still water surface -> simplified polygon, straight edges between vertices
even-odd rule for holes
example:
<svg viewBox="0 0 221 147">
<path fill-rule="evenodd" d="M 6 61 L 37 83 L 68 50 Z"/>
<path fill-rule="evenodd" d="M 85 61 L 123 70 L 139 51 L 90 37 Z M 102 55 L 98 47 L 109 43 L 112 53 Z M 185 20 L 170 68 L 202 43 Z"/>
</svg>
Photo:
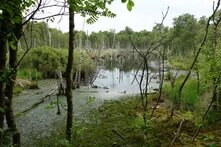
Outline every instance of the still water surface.
<svg viewBox="0 0 221 147">
<path fill-rule="evenodd" d="M 140 89 L 139 90 L 139 86 L 138 81 L 140 80 L 141 72 L 140 70 L 137 75 L 137 80 L 134 79 L 135 73 L 136 75 L 137 70 L 132 70 L 128 72 L 121 71 L 119 68 L 116 68 L 112 70 L 100 69 L 99 74 L 98 74 L 96 79 L 93 84 L 99 87 L 100 88 L 91 88 L 90 86 L 86 86 L 82 87 L 79 89 L 75 90 L 75 94 L 83 92 L 86 95 L 90 96 L 94 96 L 95 98 L 107 100 L 110 99 L 116 99 L 121 96 L 134 95 L 138 94 Z M 151 78 L 152 76 L 156 77 L 151 79 L 149 86 L 148 85 L 149 92 L 159 87 L 159 80 L 158 75 L 157 77 L 155 73 L 149 73 Z M 143 82 L 142 86 L 144 86 L 146 82 Z"/>
</svg>

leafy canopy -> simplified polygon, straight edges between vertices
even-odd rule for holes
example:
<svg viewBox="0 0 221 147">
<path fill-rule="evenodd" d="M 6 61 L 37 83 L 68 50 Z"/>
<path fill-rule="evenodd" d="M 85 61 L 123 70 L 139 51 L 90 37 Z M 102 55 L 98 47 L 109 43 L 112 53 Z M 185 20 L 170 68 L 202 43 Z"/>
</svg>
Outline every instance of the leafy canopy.
<svg viewBox="0 0 221 147">
<path fill-rule="evenodd" d="M 88 16 L 89 16 L 86 21 L 89 24 L 95 23 L 101 15 L 102 16 L 108 17 L 112 18 L 116 16 L 117 15 L 112 12 L 111 12 L 107 6 L 108 5 L 109 5 L 114 1 L 112 0 L 69 0 L 68 2 L 70 6 L 76 12 L 74 13 L 78 13 L 85 17 Z M 131 11 L 134 5 L 134 2 L 131 0 L 122 0 L 123 3 L 126 3 L 127 1 L 127 8 L 130 12 Z"/>
</svg>

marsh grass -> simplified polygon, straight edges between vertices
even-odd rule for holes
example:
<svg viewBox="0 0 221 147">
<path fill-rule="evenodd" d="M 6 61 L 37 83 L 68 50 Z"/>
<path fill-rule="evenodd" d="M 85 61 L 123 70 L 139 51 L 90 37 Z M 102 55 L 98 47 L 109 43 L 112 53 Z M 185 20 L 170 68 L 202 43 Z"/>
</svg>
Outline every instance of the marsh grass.
<svg viewBox="0 0 221 147">
<path fill-rule="evenodd" d="M 182 93 L 181 104 L 182 104 L 184 108 L 192 110 L 195 109 L 195 105 L 196 107 L 198 100 L 199 102 L 199 96 L 197 92 L 197 81 L 194 79 L 189 79 L 185 85 L 182 91 Z M 178 93 L 180 86 L 183 81 L 183 77 L 179 77 L 176 81 L 176 82 L 173 88 L 169 83 L 165 83 L 163 90 L 164 92 L 173 103 L 178 103 Z"/>
</svg>

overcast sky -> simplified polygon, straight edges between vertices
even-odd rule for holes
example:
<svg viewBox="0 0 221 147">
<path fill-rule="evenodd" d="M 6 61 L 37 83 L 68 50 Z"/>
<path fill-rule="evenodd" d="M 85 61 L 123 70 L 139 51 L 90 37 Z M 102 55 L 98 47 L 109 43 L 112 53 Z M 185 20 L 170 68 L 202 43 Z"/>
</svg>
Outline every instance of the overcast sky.
<svg viewBox="0 0 221 147">
<path fill-rule="evenodd" d="M 91 25 L 84 23 L 85 18 L 83 18 L 78 15 L 76 16 L 75 21 L 76 29 L 81 30 L 88 31 L 89 33 L 93 31 L 97 32 L 101 30 L 103 31 L 106 30 L 114 29 L 117 31 L 123 30 L 127 25 L 135 31 L 139 31 L 145 29 L 150 31 L 155 24 L 161 22 L 162 16 L 162 12 L 166 12 L 168 5 L 170 8 L 168 15 L 165 21 L 164 25 L 168 26 L 172 26 L 173 18 L 174 18 L 185 13 L 189 13 L 195 15 L 196 18 L 200 18 L 202 16 L 209 16 L 212 12 L 213 0 L 134 0 L 135 5 L 132 11 L 130 12 L 127 10 L 126 5 L 121 3 L 121 0 L 115 0 L 109 8 L 118 15 L 114 18 L 105 18 L 103 17 L 98 20 L 95 24 Z M 49 26 L 55 28 L 62 30 L 63 32 L 67 32 L 69 27 L 68 22 L 68 16 L 64 17 L 59 24 L 57 20 L 53 23 L 49 23 Z"/>
</svg>

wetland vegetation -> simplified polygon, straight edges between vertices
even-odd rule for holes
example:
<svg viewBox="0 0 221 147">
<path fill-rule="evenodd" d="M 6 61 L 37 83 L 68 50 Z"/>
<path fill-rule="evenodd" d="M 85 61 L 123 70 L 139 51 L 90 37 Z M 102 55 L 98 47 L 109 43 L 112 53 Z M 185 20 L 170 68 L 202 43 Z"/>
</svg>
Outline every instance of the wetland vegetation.
<svg viewBox="0 0 221 147">
<path fill-rule="evenodd" d="M 170 10 L 169 6 L 163 15 L 160 23 L 156 23 L 152 30 L 134 31 L 130 26 L 118 32 L 112 29 L 108 31 L 91 32 L 90 34 L 83 30 L 74 30 L 74 16 L 78 13 L 84 16 L 89 16 L 86 22 L 90 24 L 95 23 L 100 16 L 115 17 L 106 5 L 111 4 L 113 0 L 107 1 L 99 0 L 67 1 L 63 6 L 56 4 L 55 6 L 68 7 L 69 22 L 70 29 L 68 33 L 49 27 L 47 21 L 53 21 L 54 15 L 66 15 L 60 13 L 45 17 L 46 21 L 36 21 L 35 14 L 38 12 L 53 6 L 35 0 L 25 1 L 19 0 L 1 1 L 0 12 L 0 146 L 33 146 L 46 147 L 50 146 L 61 147 L 73 147 L 130 146 L 134 147 L 165 146 L 202 146 L 215 147 L 221 146 L 221 72 L 220 25 L 221 19 L 220 0 L 214 2 L 213 10 L 209 17 L 202 16 L 199 20 L 193 15 L 186 13 L 174 18 L 171 28 L 163 24 Z M 121 0 L 126 6 L 130 12 L 137 1 L 129 0 Z"/>
</svg>

